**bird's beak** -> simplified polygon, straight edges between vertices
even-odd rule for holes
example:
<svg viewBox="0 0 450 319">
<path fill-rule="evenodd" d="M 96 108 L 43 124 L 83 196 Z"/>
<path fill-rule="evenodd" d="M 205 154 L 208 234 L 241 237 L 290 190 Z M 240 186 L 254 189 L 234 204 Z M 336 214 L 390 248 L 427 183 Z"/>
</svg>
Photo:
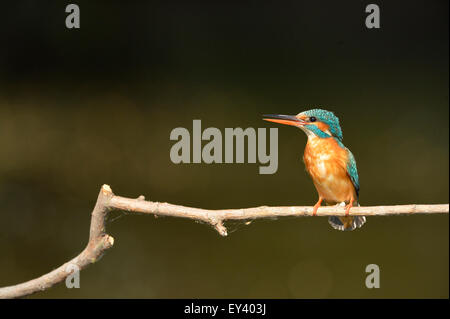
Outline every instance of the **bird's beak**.
<svg viewBox="0 0 450 319">
<path fill-rule="evenodd" d="M 307 123 L 303 120 L 292 115 L 283 115 L 269 114 L 265 114 L 267 115 L 263 115 L 263 120 L 277 123 L 282 124 L 294 126 L 302 126 L 306 124 Z"/>
</svg>

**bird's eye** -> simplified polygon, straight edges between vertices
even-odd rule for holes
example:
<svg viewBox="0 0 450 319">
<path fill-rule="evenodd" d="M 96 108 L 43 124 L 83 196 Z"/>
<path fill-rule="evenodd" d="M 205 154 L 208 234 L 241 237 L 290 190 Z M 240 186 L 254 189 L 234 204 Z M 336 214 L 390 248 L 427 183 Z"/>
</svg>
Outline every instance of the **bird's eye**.
<svg viewBox="0 0 450 319">
<path fill-rule="evenodd" d="M 316 117 L 312 116 L 309 118 L 310 122 L 315 122 L 317 120 Z"/>
</svg>

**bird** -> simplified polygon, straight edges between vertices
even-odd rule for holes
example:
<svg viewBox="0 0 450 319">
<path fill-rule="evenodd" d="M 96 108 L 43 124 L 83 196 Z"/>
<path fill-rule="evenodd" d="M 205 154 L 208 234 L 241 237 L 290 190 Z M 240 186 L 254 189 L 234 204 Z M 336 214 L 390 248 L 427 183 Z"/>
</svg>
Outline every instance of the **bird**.
<svg viewBox="0 0 450 319">
<path fill-rule="evenodd" d="M 343 134 L 338 117 L 333 112 L 317 108 L 302 112 L 296 115 L 267 114 L 263 116 L 263 120 L 298 127 L 307 135 L 307 141 L 303 156 L 305 167 L 311 178 L 318 193 L 319 198 L 313 209 L 313 216 L 316 216 L 318 209 L 324 201 L 328 205 L 336 205 L 345 206 L 345 217 L 330 216 L 328 220 L 331 226 L 335 229 L 343 231 L 350 231 L 361 227 L 366 221 L 365 216 L 349 216 L 350 209 L 355 205 L 359 207 L 359 199 L 360 183 L 355 159 L 352 153 L 343 143 Z"/>
</svg>

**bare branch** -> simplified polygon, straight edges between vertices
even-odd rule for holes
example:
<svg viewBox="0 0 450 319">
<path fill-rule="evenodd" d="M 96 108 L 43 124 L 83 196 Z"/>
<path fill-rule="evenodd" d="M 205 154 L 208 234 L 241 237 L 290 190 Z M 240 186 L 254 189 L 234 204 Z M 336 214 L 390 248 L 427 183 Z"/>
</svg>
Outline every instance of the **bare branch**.
<svg viewBox="0 0 450 319">
<path fill-rule="evenodd" d="M 95 206 L 91 216 L 91 220 L 89 241 L 86 247 L 78 256 L 54 270 L 38 278 L 17 285 L 0 288 L 0 298 L 16 298 L 21 297 L 45 290 L 65 280 L 71 273 L 68 269 L 68 265 L 75 265 L 81 270 L 100 259 L 103 254 L 114 245 L 114 238 L 106 234 L 105 225 L 108 212 L 115 209 L 137 213 L 152 214 L 156 216 L 167 216 L 187 218 L 207 223 L 214 227 L 220 235 L 227 236 L 227 230 L 223 223 L 227 220 L 252 220 L 262 218 L 270 218 L 294 216 L 312 216 L 313 207 L 308 206 L 272 207 L 264 206 L 252 208 L 213 210 L 194 208 L 164 203 L 146 201 L 142 195 L 135 199 L 127 198 L 114 195 L 109 185 L 103 185 L 101 189 Z M 406 205 L 361 207 L 353 207 L 348 215 L 357 216 L 376 216 L 449 213 L 449 204 L 424 205 Z M 317 212 L 317 216 L 345 216 L 345 209 L 341 206 L 330 206 L 328 207 L 320 207 Z"/>
<path fill-rule="evenodd" d="M 113 193 L 108 185 L 103 185 L 98 196 L 96 204 L 92 213 L 91 220 L 89 241 L 85 249 L 76 257 L 54 270 L 38 278 L 17 285 L 0 288 L 0 298 L 16 298 L 32 294 L 36 292 L 45 290 L 60 282 L 64 281 L 67 276 L 71 274 L 71 271 L 68 271 L 70 265 L 76 265 L 81 270 L 100 259 L 104 252 L 114 245 L 114 238 L 105 233 L 105 223 L 109 205 L 109 201 L 113 197 Z"/>
</svg>

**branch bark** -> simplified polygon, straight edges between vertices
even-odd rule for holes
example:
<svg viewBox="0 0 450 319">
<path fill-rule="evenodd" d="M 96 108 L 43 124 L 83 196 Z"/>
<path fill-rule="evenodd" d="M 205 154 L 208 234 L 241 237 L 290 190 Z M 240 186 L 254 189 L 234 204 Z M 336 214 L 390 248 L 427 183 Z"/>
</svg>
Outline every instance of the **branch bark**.
<svg viewBox="0 0 450 319">
<path fill-rule="evenodd" d="M 273 207 L 263 206 L 252 208 L 213 210 L 195 208 L 157 202 L 146 201 L 142 195 L 135 199 L 116 196 L 108 185 L 103 185 L 101 189 L 95 206 L 92 212 L 90 230 L 89 241 L 85 249 L 76 257 L 50 272 L 40 277 L 17 285 L 0 288 L 0 298 L 16 298 L 25 296 L 48 289 L 54 285 L 63 281 L 70 275 L 74 265 L 80 270 L 99 260 L 106 251 L 114 245 L 114 238 L 106 234 L 105 225 L 108 212 L 115 209 L 138 213 L 187 218 L 207 223 L 214 227 L 220 235 L 227 236 L 227 230 L 223 223 L 227 220 L 250 220 L 262 218 L 270 218 L 294 216 L 312 216 L 313 207 L 307 206 L 291 206 Z M 357 216 L 376 216 L 449 213 L 449 204 L 421 205 L 406 205 L 359 207 L 353 207 L 348 215 Z M 320 207 L 317 212 L 317 216 L 345 216 L 345 208 L 337 205 L 327 207 Z"/>
</svg>

